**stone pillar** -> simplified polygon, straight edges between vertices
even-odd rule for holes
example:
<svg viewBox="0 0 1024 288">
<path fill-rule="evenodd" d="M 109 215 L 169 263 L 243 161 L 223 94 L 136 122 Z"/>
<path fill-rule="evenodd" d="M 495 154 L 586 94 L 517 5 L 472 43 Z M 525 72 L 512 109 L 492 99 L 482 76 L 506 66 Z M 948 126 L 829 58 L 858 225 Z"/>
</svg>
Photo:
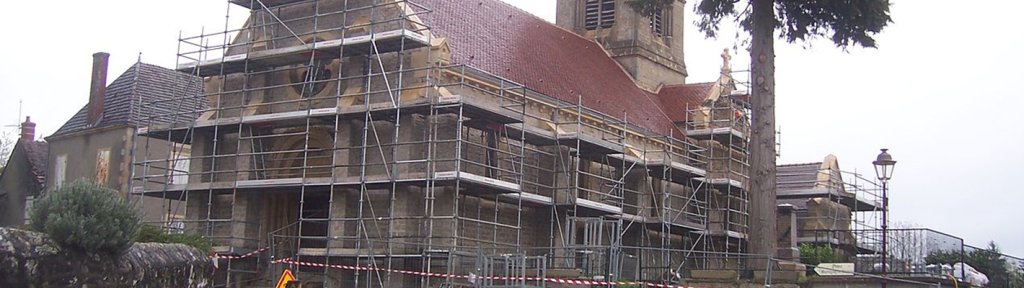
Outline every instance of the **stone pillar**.
<svg viewBox="0 0 1024 288">
<path fill-rule="evenodd" d="M 353 235 L 347 231 L 355 228 L 355 223 L 350 223 L 342 219 L 349 218 L 348 208 L 351 201 L 358 201 L 350 197 L 352 194 L 359 195 L 352 189 L 336 189 L 333 193 L 333 199 L 329 209 L 330 220 L 329 224 L 328 237 L 330 237 L 327 247 L 330 249 L 340 249 L 345 247 L 345 241 L 341 240 L 346 236 Z"/>
<path fill-rule="evenodd" d="M 427 121 L 423 115 L 415 114 L 403 114 L 399 121 L 400 125 L 398 139 L 399 145 L 395 147 L 398 154 L 394 156 L 396 161 L 409 161 L 426 159 L 426 144 L 418 143 L 425 140 L 428 132 Z M 413 179 L 426 177 L 426 164 L 422 162 L 417 163 L 411 163 L 395 164 L 400 179 Z"/>
<path fill-rule="evenodd" d="M 396 192 L 396 196 L 392 216 L 397 219 L 392 221 L 392 233 L 391 238 L 404 243 L 424 243 L 425 234 L 424 227 L 425 222 L 422 218 L 424 211 L 424 188 L 408 186 L 399 186 Z M 421 245 L 393 245 L 392 248 L 397 253 L 420 253 L 424 247 Z"/>
<path fill-rule="evenodd" d="M 353 176 L 358 176 L 358 169 L 354 169 L 349 166 L 358 164 L 360 152 L 354 147 L 360 145 L 362 129 L 361 121 L 351 120 L 338 121 L 338 127 L 336 128 L 335 145 L 338 149 L 334 151 L 334 165 L 335 163 L 334 173 L 336 180 L 340 182 L 352 181 Z"/>
<path fill-rule="evenodd" d="M 261 194 L 251 193 L 236 193 L 231 215 L 231 246 L 235 248 L 258 249 L 260 221 L 259 212 L 261 205 L 260 198 Z"/>
<path fill-rule="evenodd" d="M 651 198 L 659 196 L 662 189 L 658 189 L 658 185 L 661 185 L 660 181 L 648 178 L 646 169 L 637 164 L 624 178 L 624 186 L 625 190 L 623 195 L 625 204 L 624 213 L 642 216 L 652 216 L 651 213 L 655 205 Z M 651 185 L 646 181 L 658 181 Z M 650 187 L 655 187 L 653 191 Z M 629 170 L 629 167 L 624 168 Z M 661 202 L 660 197 L 658 202 Z"/>
<path fill-rule="evenodd" d="M 779 204 L 777 207 L 777 224 L 778 230 L 777 257 L 781 259 L 798 261 L 800 257 L 798 242 L 798 235 L 796 215 L 794 206 L 787 204 Z"/>
<path fill-rule="evenodd" d="M 207 220 L 208 198 L 210 193 L 206 192 L 187 192 L 186 203 L 185 228 L 186 232 L 197 233 L 201 235 L 206 235 L 205 226 L 205 222 L 199 222 L 202 220 Z M 191 165 L 198 165 L 194 163 Z"/>
</svg>

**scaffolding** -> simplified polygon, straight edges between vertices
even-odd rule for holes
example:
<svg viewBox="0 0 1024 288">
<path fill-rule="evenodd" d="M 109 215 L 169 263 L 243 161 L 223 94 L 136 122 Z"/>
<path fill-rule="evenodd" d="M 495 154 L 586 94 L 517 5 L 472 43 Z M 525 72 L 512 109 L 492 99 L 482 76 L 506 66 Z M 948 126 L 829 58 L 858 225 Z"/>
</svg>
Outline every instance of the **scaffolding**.
<svg viewBox="0 0 1024 288">
<path fill-rule="evenodd" d="M 184 218 L 161 224 L 208 237 L 222 261 L 214 286 L 229 287 L 264 284 L 288 266 L 308 285 L 357 287 L 511 286 L 545 286 L 544 277 L 637 280 L 677 284 L 689 269 L 725 268 L 721 252 L 742 253 L 746 230 L 746 138 L 715 132 L 722 127 L 745 127 L 738 118 L 726 125 L 696 122 L 684 132 L 655 133 L 628 122 L 626 115 L 612 116 L 583 106 L 583 95 L 575 101 L 564 101 L 468 65 L 451 65 L 447 39 L 433 35 L 421 18 L 431 8 L 404 0 L 229 0 L 228 10 L 242 7 L 250 11 L 245 27 L 180 38 L 177 69 L 202 82 L 203 94 L 182 93 L 172 101 L 178 110 L 146 112 L 138 124 L 132 191 L 146 201 L 184 204 Z M 172 152 L 173 157 L 150 157 L 152 149 Z M 710 127 L 708 135 L 695 132 Z"/>
<path fill-rule="evenodd" d="M 880 253 L 878 246 L 880 236 L 875 233 L 866 233 L 880 227 L 881 219 L 881 186 L 874 181 L 855 171 L 844 171 L 839 168 L 834 156 L 830 155 L 821 163 L 782 165 L 778 174 L 779 202 L 792 205 L 796 211 L 796 241 L 798 245 L 806 244 L 832 247 L 839 251 L 839 256 L 850 260 L 859 255 L 874 255 Z"/>
<path fill-rule="evenodd" d="M 696 106 L 687 106 L 685 132 L 687 137 L 697 140 L 707 152 L 707 176 L 699 179 L 705 183 L 702 190 L 708 209 L 707 230 L 702 231 L 704 250 L 738 255 L 724 258 L 708 257 L 719 261 L 709 261 L 703 264 L 710 270 L 728 269 L 738 269 L 745 266 L 743 257 L 737 256 L 746 250 L 749 215 L 749 154 L 748 147 L 750 128 L 750 106 L 745 88 L 749 87 L 748 82 L 743 80 L 746 72 L 723 69 L 720 79 L 715 83 L 704 102 Z"/>
</svg>

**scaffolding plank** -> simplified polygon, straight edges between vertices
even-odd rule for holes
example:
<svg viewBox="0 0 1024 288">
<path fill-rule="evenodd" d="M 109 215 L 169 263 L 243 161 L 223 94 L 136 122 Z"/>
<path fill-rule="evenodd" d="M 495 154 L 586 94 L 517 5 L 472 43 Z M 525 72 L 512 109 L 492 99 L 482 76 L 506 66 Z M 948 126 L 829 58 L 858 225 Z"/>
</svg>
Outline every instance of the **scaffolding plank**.
<svg viewBox="0 0 1024 288">
<path fill-rule="evenodd" d="M 469 194 L 492 194 L 504 192 L 512 192 L 519 193 L 521 188 L 519 184 L 509 182 L 484 176 L 476 175 L 471 173 L 458 171 L 443 171 L 434 173 L 434 179 L 438 181 L 459 181 L 459 185 L 465 188 L 463 192 L 469 192 Z"/>
<path fill-rule="evenodd" d="M 296 255 L 303 256 L 334 257 L 360 258 L 381 257 L 416 258 L 424 256 L 421 254 L 412 254 L 406 253 L 394 254 L 390 254 L 383 248 L 372 249 L 364 248 L 342 248 L 299 248 Z"/>
<path fill-rule="evenodd" d="M 546 146 L 555 145 L 557 142 L 552 131 L 536 127 L 522 123 L 515 123 L 511 124 L 507 124 L 505 128 L 507 132 L 507 136 L 511 139 L 519 140 L 521 136 L 528 143 L 540 146 Z"/>
<path fill-rule="evenodd" d="M 732 137 L 734 142 L 741 142 L 746 140 L 747 135 L 741 131 L 731 127 L 720 127 L 718 128 L 687 129 L 685 132 L 686 136 L 700 140 L 706 140 L 719 139 L 722 137 Z"/>
<path fill-rule="evenodd" d="M 330 107 L 328 108 L 322 108 L 285 112 L 262 114 L 249 115 L 241 117 L 240 122 L 245 124 L 266 123 L 272 122 L 277 126 L 285 126 L 282 121 L 294 120 L 299 119 L 304 120 L 308 117 L 316 117 L 333 116 L 338 113 L 338 107 Z M 225 121 L 227 124 L 235 121 Z M 215 124 L 220 126 L 220 121 Z"/>
<path fill-rule="evenodd" d="M 689 233 L 695 231 L 701 231 L 705 229 L 705 226 L 699 223 L 688 221 L 681 219 L 675 221 L 667 220 L 662 220 L 661 217 L 644 217 L 644 222 L 648 228 L 652 229 L 661 228 L 661 226 L 666 225 L 666 224 L 676 228 L 680 228 L 682 230 L 679 230 L 680 234 L 685 233 Z"/>
<path fill-rule="evenodd" d="M 476 97 L 465 97 L 461 95 L 445 95 L 437 98 L 438 105 L 442 105 L 442 109 L 453 113 L 457 112 L 458 104 L 461 104 L 462 112 L 463 115 L 475 120 L 499 124 L 505 124 L 520 123 L 524 120 L 522 113 L 518 113 L 497 104 L 486 103 Z"/>
<path fill-rule="evenodd" d="M 263 9 L 263 6 L 270 8 L 293 3 L 307 1 L 309 0 L 230 0 L 231 3 L 237 5 L 250 9 L 255 10 Z"/>
<path fill-rule="evenodd" d="M 876 200 L 870 200 L 860 196 L 856 196 L 852 197 L 839 197 L 839 203 L 851 208 L 852 211 L 857 212 L 875 211 L 881 208 L 881 203 Z"/>
<path fill-rule="evenodd" d="M 576 206 L 580 208 L 585 208 L 597 212 L 601 212 L 614 215 L 622 214 L 623 208 L 599 202 L 586 199 L 578 198 L 575 201 Z"/>
<path fill-rule="evenodd" d="M 364 118 L 368 110 L 373 120 L 384 120 L 391 119 L 400 113 L 415 113 L 420 114 L 429 112 L 431 105 L 427 98 L 421 98 L 413 101 L 405 100 L 397 104 L 390 101 L 375 103 L 355 105 L 341 108 L 338 113 L 347 118 Z"/>
<path fill-rule="evenodd" d="M 747 235 L 744 233 L 728 230 L 713 230 L 715 231 L 707 230 L 702 231 L 697 231 L 696 233 L 714 237 L 728 237 L 738 239 L 747 239 Z"/>
<path fill-rule="evenodd" d="M 533 206 L 550 206 L 554 204 L 553 199 L 550 197 L 545 196 L 531 193 L 523 192 L 518 193 L 509 193 L 499 194 L 498 199 L 504 201 L 508 203 L 516 204 L 520 199 L 524 205 Z"/>
<path fill-rule="evenodd" d="M 708 184 L 712 188 L 724 193 L 733 191 L 740 192 L 744 190 L 744 183 L 740 181 L 732 179 L 726 178 L 715 178 L 711 179 L 705 178 L 697 178 L 694 180 L 702 181 Z"/>
<path fill-rule="evenodd" d="M 142 136 L 165 140 L 170 139 L 176 142 L 189 143 L 191 140 L 186 138 L 189 130 L 195 130 L 199 131 L 216 127 L 232 126 L 240 124 L 250 124 L 273 123 L 277 126 L 298 125 L 305 124 L 306 118 L 313 118 L 332 117 L 338 113 L 339 109 L 335 107 L 321 108 L 274 113 L 248 115 L 240 117 L 232 117 L 218 118 L 206 120 L 198 120 L 188 123 L 154 125 L 149 127 L 138 128 L 137 133 Z"/>
<path fill-rule="evenodd" d="M 426 186 L 427 181 L 425 172 L 406 172 L 393 175 L 394 179 L 389 178 L 389 175 L 384 174 L 380 175 L 367 175 L 361 179 L 359 175 L 344 177 L 337 177 L 333 183 L 335 186 L 354 187 L 360 187 L 364 186 L 368 189 L 386 189 L 394 185 Z"/>
<path fill-rule="evenodd" d="M 621 153 L 608 155 L 606 162 L 614 167 L 621 167 L 639 169 L 647 164 L 647 161 L 638 157 Z"/>
<path fill-rule="evenodd" d="M 649 159 L 647 162 L 651 176 L 661 179 L 668 180 L 676 183 L 687 184 L 692 180 L 700 181 L 707 174 L 706 170 L 684 163 L 667 159 Z M 667 170 L 669 175 L 663 175 L 666 173 L 662 173 Z"/>
<path fill-rule="evenodd" d="M 876 211 L 882 205 L 876 200 L 872 200 L 850 193 L 839 192 L 834 189 L 820 188 L 813 189 L 793 190 L 783 190 L 776 194 L 778 199 L 798 199 L 822 197 L 826 197 L 843 205 L 848 207 L 855 212 Z"/>
<path fill-rule="evenodd" d="M 203 183 L 171 184 L 161 187 L 151 188 L 133 187 L 133 194 L 169 199 L 183 199 L 184 193 L 189 192 L 222 192 L 231 190 L 235 187 L 233 182 L 201 182 Z"/>
<path fill-rule="evenodd" d="M 308 63 L 311 58 L 322 59 L 330 59 L 346 56 L 389 53 L 405 49 L 414 49 L 424 47 L 429 44 L 427 36 L 407 29 L 398 29 L 365 35 L 349 37 L 342 39 L 327 40 L 286 47 L 250 52 L 193 62 L 182 63 L 177 66 L 177 70 L 202 77 L 243 72 L 247 70 L 265 69 L 265 68 Z M 339 51 L 345 51 L 345 55 L 338 55 Z"/>
<path fill-rule="evenodd" d="M 249 54 L 243 53 L 241 54 L 231 55 L 219 58 L 210 59 L 192 62 L 181 63 L 176 67 L 178 71 L 189 74 L 196 75 L 203 77 L 222 74 L 229 74 L 241 72 L 245 70 L 245 62 Z"/>
<path fill-rule="evenodd" d="M 579 151 L 579 155 L 598 155 L 619 154 L 623 153 L 625 146 L 619 143 L 616 143 L 585 134 L 587 133 L 567 132 L 557 134 L 558 144 L 574 148 L 578 145 Z"/>
</svg>

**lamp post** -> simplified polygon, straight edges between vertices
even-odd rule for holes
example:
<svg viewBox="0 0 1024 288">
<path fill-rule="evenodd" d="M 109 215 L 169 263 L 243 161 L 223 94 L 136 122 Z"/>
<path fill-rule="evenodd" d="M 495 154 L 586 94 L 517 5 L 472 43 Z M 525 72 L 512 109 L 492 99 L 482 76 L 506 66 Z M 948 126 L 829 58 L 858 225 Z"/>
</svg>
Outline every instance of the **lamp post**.
<svg viewBox="0 0 1024 288">
<path fill-rule="evenodd" d="M 888 208 L 888 200 L 887 193 L 888 187 L 887 183 L 891 179 L 896 161 L 892 159 L 891 155 L 887 153 L 887 149 L 883 148 L 873 163 L 878 180 L 882 183 L 882 222 L 881 226 L 882 230 L 881 244 L 882 252 L 882 261 L 881 272 L 882 276 L 887 278 L 887 266 L 888 262 L 887 245 L 887 240 L 888 224 L 887 220 Z M 886 288 L 887 279 L 883 278 L 881 284 L 881 288 Z"/>
</svg>

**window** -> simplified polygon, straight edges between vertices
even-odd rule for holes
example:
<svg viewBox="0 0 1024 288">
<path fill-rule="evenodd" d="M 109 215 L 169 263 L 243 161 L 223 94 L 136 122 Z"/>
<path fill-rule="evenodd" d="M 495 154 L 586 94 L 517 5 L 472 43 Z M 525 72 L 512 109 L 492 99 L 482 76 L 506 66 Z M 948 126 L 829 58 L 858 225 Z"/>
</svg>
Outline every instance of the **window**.
<svg viewBox="0 0 1024 288">
<path fill-rule="evenodd" d="M 55 162 L 54 179 L 54 183 L 55 187 L 53 188 L 58 188 L 64 184 L 66 178 L 67 156 L 66 154 L 64 155 L 58 155 Z"/>
<path fill-rule="evenodd" d="M 329 84 L 327 80 L 331 78 L 333 71 L 328 67 L 326 63 L 316 63 L 316 65 L 299 69 L 291 74 L 291 79 L 292 83 L 297 85 L 292 85 L 291 88 L 303 98 L 311 98 L 323 91 L 327 86 Z"/>
<path fill-rule="evenodd" d="M 33 208 L 36 197 L 34 196 L 28 195 L 30 196 L 26 196 L 24 210 L 24 215 L 23 219 L 26 221 L 23 224 L 27 225 L 31 223 L 30 215 L 31 213 L 32 208 Z"/>
<path fill-rule="evenodd" d="M 615 19 L 615 0 L 585 0 L 585 18 L 584 25 L 587 30 L 592 30 L 600 28 L 609 28 L 613 26 Z"/>
<path fill-rule="evenodd" d="M 671 9 L 664 9 L 666 10 L 658 11 L 651 15 L 650 20 L 650 26 L 653 36 L 660 37 L 671 36 L 670 30 L 671 26 L 670 22 L 672 17 Z"/>
<path fill-rule="evenodd" d="M 189 155 L 180 155 L 172 160 L 171 180 L 170 184 L 188 184 L 188 177 L 190 162 Z"/>
<path fill-rule="evenodd" d="M 97 151 L 95 171 L 96 173 L 95 181 L 100 184 L 105 185 L 109 177 L 109 163 L 110 149 L 102 149 Z"/>
</svg>

